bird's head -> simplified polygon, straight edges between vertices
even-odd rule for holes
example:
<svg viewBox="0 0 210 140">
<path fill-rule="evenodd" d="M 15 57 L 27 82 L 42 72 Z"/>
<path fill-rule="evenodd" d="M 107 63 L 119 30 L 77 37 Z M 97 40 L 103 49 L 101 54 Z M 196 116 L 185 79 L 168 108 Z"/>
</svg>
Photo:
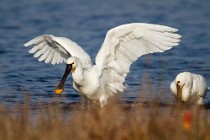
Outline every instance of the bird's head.
<svg viewBox="0 0 210 140">
<path fill-rule="evenodd" d="M 61 94 L 64 90 L 64 84 L 66 79 L 70 72 L 71 70 L 73 74 L 74 73 L 78 65 L 78 58 L 74 57 L 71 57 L 67 59 L 66 64 L 66 68 L 63 76 L 59 84 L 55 89 L 54 92 L 57 94 Z"/>
<path fill-rule="evenodd" d="M 66 63 L 67 65 L 71 65 L 71 70 L 73 74 L 78 65 L 79 60 L 77 60 L 79 59 L 75 57 L 71 57 L 67 59 Z"/>
<path fill-rule="evenodd" d="M 179 73 L 176 77 L 175 81 L 177 93 L 177 99 L 181 101 L 184 100 L 184 101 L 188 99 L 187 98 L 183 98 L 182 94 L 183 96 L 183 94 L 188 95 L 190 93 L 192 86 L 193 82 L 192 84 L 193 79 L 192 81 L 192 77 L 191 73 L 187 72 L 181 72 L 183 73 Z"/>
</svg>

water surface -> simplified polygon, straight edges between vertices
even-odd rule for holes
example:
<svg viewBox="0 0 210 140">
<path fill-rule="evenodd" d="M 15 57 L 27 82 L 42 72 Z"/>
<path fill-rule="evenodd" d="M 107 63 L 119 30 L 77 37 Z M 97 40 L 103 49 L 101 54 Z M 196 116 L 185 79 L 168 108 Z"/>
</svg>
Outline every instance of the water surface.
<svg viewBox="0 0 210 140">
<path fill-rule="evenodd" d="M 33 1 L 23 0 L 18 1 L 10 0 L 1 0 L 0 5 L 0 100 L 1 103 L 12 107 L 17 103 L 24 103 L 29 97 L 31 104 L 35 105 L 43 103 L 49 104 L 52 103 L 67 103 L 80 102 L 81 98 L 72 88 L 71 83 L 73 79 L 69 75 L 65 91 L 61 96 L 54 95 L 53 91 L 60 80 L 65 69 L 65 64 L 53 65 L 38 62 L 32 55 L 26 52 L 30 49 L 22 47 L 25 42 L 37 36 L 44 34 L 51 34 L 68 37 L 80 45 L 89 53 L 93 60 L 99 49 L 108 30 L 121 24 L 135 22 L 139 22 L 161 24 L 171 26 L 179 29 L 179 33 L 183 36 L 179 46 L 163 53 L 147 55 L 142 57 L 132 65 L 131 70 L 126 79 L 128 90 L 120 96 L 124 100 L 131 102 L 138 100 L 150 101 L 158 97 L 162 103 L 173 103 L 174 99 L 170 92 L 169 87 L 170 83 L 179 72 L 188 71 L 201 74 L 206 77 L 209 85 L 210 85 L 210 48 L 210 31 L 209 33 L 210 25 L 210 0 L 199 1 L 195 0 L 158 0 L 149 0 L 145 1 L 137 0 L 108 0 L 104 1 L 92 0 L 87 1 L 83 0 L 79 0 L 75 1 L 71 0 L 67 1 L 53 0 L 48 1 L 40 0 Z M 210 102 L 210 92 L 208 92 L 205 102 Z"/>
</svg>

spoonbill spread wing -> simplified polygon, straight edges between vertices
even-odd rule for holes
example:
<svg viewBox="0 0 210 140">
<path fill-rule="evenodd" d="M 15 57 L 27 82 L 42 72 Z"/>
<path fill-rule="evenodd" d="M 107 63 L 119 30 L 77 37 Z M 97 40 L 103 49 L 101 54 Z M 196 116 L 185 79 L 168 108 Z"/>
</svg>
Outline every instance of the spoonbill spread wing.
<svg viewBox="0 0 210 140">
<path fill-rule="evenodd" d="M 103 81 L 112 92 L 117 93 L 117 90 L 122 92 L 125 88 L 123 83 L 128 72 L 129 74 L 130 65 L 135 61 L 141 56 L 147 54 L 157 52 L 162 52 L 168 50 L 177 45 L 180 40 L 181 36 L 173 32 L 179 31 L 177 29 L 166 26 L 160 25 L 149 24 L 139 23 L 133 23 L 131 24 L 127 24 L 119 26 L 108 31 L 104 41 L 101 48 L 98 53 L 96 57 L 96 64 L 103 74 L 102 79 L 104 78 L 108 79 Z"/>
<path fill-rule="evenodd" d="M 64 37 L 59 37 L 52 35 L 42 35 L 40 36 L 35 38 L 24 44 L 25 47 L 27 47 L 31 45 L 35 45 L 31 50 L 30 48 L 29 53 L 34 53 L 34 57 L 37 58 L 39 58 L 38 61 L 44 61 L 45 63 L 58 64 L 66 62 L 66 61 L 69 57 L 74 56 L 80 58 L 80 62 L 81 61 L 84 68 L 92 66 L 91 60 L 89 55 L 77 44 L 69 39 Z"/>
</svg>

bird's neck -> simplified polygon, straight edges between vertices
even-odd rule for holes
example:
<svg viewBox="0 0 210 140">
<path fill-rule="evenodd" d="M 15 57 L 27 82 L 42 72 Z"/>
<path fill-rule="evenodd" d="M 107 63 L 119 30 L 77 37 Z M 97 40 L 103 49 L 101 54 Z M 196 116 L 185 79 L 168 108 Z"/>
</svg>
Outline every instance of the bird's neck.
<svg viewBox="0 0 210 140">
<path fill-rule="evenodd" d="M 74 81 L 75 82 L 79 85 L 82 85 L 83 83 L 84 74 L 83 76 L 84 72 L 84 70 L 81 65 L 78 65 L 74 72 L 72 72 L 72 76 Z"/>
</svg>

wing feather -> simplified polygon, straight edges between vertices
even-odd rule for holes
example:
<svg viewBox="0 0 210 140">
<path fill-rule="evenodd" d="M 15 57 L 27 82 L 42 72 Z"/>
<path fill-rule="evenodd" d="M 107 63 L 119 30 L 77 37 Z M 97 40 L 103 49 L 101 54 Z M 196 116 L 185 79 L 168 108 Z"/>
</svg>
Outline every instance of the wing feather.
<svg viewBox="0 0 210 140">
<path fill-rule="evenodd" d="M 24 44 L 25 48 L 26 47 L 33 45 L 35 45 L 29 51 L 29 53 L 34 53 L 34 57 L 39 59 L 37 60 L 39 61 L 43 61 L 46 63 L 57 64 L 61 63 L 66 62 L 67 59 L 72 56 L 77 57 L 79 58 L 81 62 L 83 67 L 86 68 L 92 66 L 91 60 L 89 55 L 77 44 L 69 39 L 68 39 L 64 37 L 57 37 L 53 35 L 42 35 L 40 36 L 35 38 L 31 40 Z"/>
<path fill-rule="evenodd" d="M 37 37 L 31 40 L 24 44 L 25 47 L 29 46 L 33 44 L 39 44 L 43 42 L 44 40 L 45 39 L 41 36 Z"/>
<path fill-rule="evenodd" d="M 51 47 L 51 50 L 49 54 L 49 55 L 45 61 L 45 63 L 51 63 L 54 53 L 54 51 Z"/>
<path fill-rule="evenodd" d="M 54 53 L 54 57 L 53 55 L 52 63 L 53 65 L 56 64 L 58 58 L 58 54 L 55 50 Z"/>
<path fill-rule="evenodd" d="M 59 64 L 60 60 L 61 59 L 60 54 L 58 54 L 56 64 Z"/>
<path fill-rule="evenodd" d="M 46 46 L 42 45 L 45 46 L 41 49 L 41 53 L 44 54 L 48 49 L 49 48 L 46 43 L 44 43 L 45 45 Z"/>
<path fill-rule="evenodd" d="M 123 84 L 126 76 L 130 69 L 131 64 L 143 55 L 156 52 L 163 52 L 172 48 L 173 47 L 178 45 L 181 37 L 180 35 L 175 33 L 179 30 L 171 27 L 160 25 L 149 24 L 143 23 L 133 23 L 131 24 L 127 24 L 116 27 L 108 31 L 104 41 L 101 48 L 98 53 L 96 57 L 96 65 L 101 72 L 102 76 L 101 77 L 101 83 L 108 87 L 112 94 L 118 91 L 122 91 L 126 88 Z M 108 75 L 113 78 L 104 78 Z"/>
<path fill-rule="evenodd" d="M 47 46 L 47 51 L 46 49 L 45 53 L 37 60 L 41 62 L 42 61 L 46 60 L 51 51 L 51 48 Z"/>
<path fill-rule="evenodd" d="M 37 45 L 31 49 L 30 48 L 29 53 L 34 53 L 40 49 L 44 46 L 44 42 L 41 43 Z"/>
<path fill-rule="evenodd" d="M 32 56 L 36 58 L 40 56 L 41 55 L 41 51 L 40 50 L 36 52 L 36 53 Z"/>
</svg>

